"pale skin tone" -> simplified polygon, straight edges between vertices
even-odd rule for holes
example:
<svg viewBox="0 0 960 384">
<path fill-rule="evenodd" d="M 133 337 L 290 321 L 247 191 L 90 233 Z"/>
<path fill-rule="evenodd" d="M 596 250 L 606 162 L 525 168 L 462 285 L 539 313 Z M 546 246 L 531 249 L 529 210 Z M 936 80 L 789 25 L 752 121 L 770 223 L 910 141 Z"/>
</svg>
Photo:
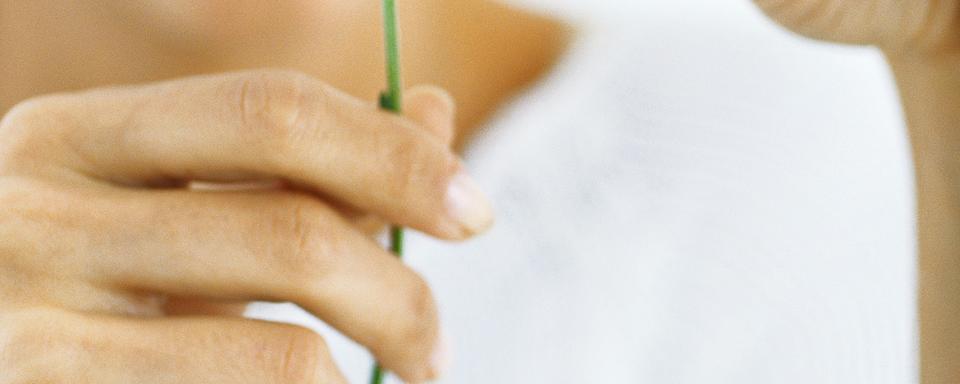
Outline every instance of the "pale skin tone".
<svg viewBox="0 0 960 384">
<path fill-rule="evenodd" d="M 444 240 L 466 240 L 492 225 L 493 212 L 451 146 L 474 126 L 505 97 L 534 79 L 561 49 L 560 24 L 483 1 L 401 1 L 409 83 L 431 82 L 446 87 L 416 86 L 406 93 L 404 118 L 383 112 L 372 102 L 384 85 L 379 1 L 181 1 L 58 1 L 0 1 L 0 106 L 7 111 L 0 125 L 0 202 L 4 207 L 0 220 L 0 326 L 0 383 L 344 383 L 320 336 L 304 328 L 241 318 L 243 305 L 251 299 L 295 303 L 370 350 L 383 366 L 408 382 L 422 382 L 439 376 L 444 360 L 439 320 L 430 288 L 420 276 L 384 250 L 370 237 L 388 221 Z M 170 78 L 154 84 L 85 89 L 110 83 L 123 84 Z M 236 70 L 284 66 L 295 70 Z M 453 95 L 474 101 L 455 106 Z M 461 54 L 484 44 L 494 44 L 465 56 Z M 466 23 L 466 11 L 483 28 Z M 503 50 L 508 40 L 516 53 Z"/>
<path fill-rule="evenodd" d="M 440 324 L 430 290 L 421 277 L 380 249 L 370 237 L 385 221 L 402 224 L 441 239 L 464 240 L 484 231 L 493 222 L 492 212 L 449 144 L 461 145 L 497 105 L 542 74 L 563 50 L 566 29 L 559 23 L 480 0 L 401 2 L 408 83 L 433 83 L 443 87 L 418 87 L 407 93 L 405 118 L 380 113 L 372 102 L 383 85 L 378 1 L 355 1 L 15 1 L 0 1 L 0 112 L 9 109 L 0 127 L 0 254 L 0 382 L 99 383 L 335 383 L 345 382 L 317 333 L 299 327 L 242 319 L 239 311 L 248 300 L 293 301 L 366 347 L 389 369 L 411 383 L 435 378 L 442 369 L 436 356 Z M 882 46 L 901 85 L 915 150 L 919 182 L 921 363 L 924 383 L 960 383 L 960 334 L 953 325 L 960 322 L 960 211 L 957 166 L 952 158 L 960 144 L 954 125 L 960 118 L 960 63 L 957 2 L 756 0 L 775 20 L 814 38 Z M 293 70 L 236 70 L 282 66 Z M 142 84 L 88 90 L 106 84 Z M 209 183 L 202 189 L 189 187 L 196 180 Z"/>
</svg>

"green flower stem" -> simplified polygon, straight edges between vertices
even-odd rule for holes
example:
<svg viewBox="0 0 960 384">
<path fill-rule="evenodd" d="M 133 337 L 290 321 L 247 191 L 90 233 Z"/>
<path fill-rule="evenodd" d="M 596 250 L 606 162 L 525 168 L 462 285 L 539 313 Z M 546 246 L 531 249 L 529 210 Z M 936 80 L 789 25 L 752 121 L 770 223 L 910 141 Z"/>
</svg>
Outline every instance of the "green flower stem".
<svg viewBox="0 0 960 384">
<path fill-rule="evenodd" d="M 381 106 L 385 109 L 398 113 L 402 112 L 401 101 L 402 84 L 401 80 L 399 56 L 399 42 L 396 11 L 395 0 L 383 0 L 383 11 L 385 34 L 386 62 L 386 70 L 388 87 L 386 92 L 381 95 Z"/>
<path fill-rule="evenodd" d="M 398 113 L 402 113 L 402 86 L 400 72 L 398 32 L 395 0 L 383 0 L 383 11 L 385 38 L 386 56 L 387 90 L 380 95 L 380 105 L 382 109 Z M 390 250 L 400 259 L 403 255 L 404 229 L 393 225 L 390 229 Z M 370 384 L 381 384 L 384 376 L 384 371 L 379 364 L 375 362 L 371 375 Z"/>
</svg>

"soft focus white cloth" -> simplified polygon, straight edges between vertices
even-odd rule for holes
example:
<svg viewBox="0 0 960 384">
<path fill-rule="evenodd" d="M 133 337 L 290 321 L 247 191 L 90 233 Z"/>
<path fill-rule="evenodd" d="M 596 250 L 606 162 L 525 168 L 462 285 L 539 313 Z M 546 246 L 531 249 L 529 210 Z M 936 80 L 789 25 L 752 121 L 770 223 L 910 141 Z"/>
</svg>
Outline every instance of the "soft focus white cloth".
<svg viewBox="0 0 960 384">
<path fill-rule="evenodd" d="M 894 87 L 879 54 L 871 49 L 833 46 L 801 40 L 768 23 L 748 1 L 692 1 L 539 0 L 527 2 L 572 18 L 581 28 L 580 38 L 553 74 L 503 112 L 468 157 L 472 169 L 498 206 L 498 225 L 489 235 L 462 245 L 443 244 L 418 235 L 409 240 L 409 261 L 433 283 L 456 354 L 445 383 L 867 383 L 871 384 L 916 382 L 913 211 L 908 150 Z M 370 358 L 359 348 L 323 327 L 350 379 L 359 383 L 366 381 Z M 260 305 L 250 311 L 254 316 L 318 326 L 317 322 L 291 306 Z"/>
</svg>

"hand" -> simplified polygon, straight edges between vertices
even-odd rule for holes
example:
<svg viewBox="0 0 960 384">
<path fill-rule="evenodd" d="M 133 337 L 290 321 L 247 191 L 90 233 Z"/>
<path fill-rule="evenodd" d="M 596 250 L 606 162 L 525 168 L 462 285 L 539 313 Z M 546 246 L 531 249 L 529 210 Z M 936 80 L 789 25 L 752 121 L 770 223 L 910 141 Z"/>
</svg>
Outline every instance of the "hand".
<svg viewBox="0 0 960 384">
<path fill-rule="evenodd" d="M 757 5 L 773 19 L 790 29 L 810 37 L 838 42 L 876 45 L 891 53 L 955 51 L 960 45 L 960 24 L 958 20 L 960 0 L 917 0 L 901 1 L 879 0 L 753 0 Z"/>
<path fill-rule="evenodd" d="M 192 78 L 147 86 L 114 88 L 36 98 L 16 106 L 0 123 L 0 321 L 0 383 L 344 383 L 320 336 L 304 328 L 239 318 L 235 304 L 251 300 L 289 301 L 298 304 L 372 351 L 385 367 L 409 381 L 423 381 L 438 374 L 431 357 L 439 338 L 435 304 L 426 282 L 369 238 L 357 224 L 377 217 L 445 239 L 464 239 L 488 228 L 492 219 L 488 206 L 448 146 L 453 127 L 453 104 L 441 91 L 424 89 L 408 93 L 408 119 L 382 112 L 304 75 L 282 72 L 252 72 Z M 196 180 L 211 182 L 269 182 L 269 187 L 198 190 L 185 187 Z"/>
</svg>

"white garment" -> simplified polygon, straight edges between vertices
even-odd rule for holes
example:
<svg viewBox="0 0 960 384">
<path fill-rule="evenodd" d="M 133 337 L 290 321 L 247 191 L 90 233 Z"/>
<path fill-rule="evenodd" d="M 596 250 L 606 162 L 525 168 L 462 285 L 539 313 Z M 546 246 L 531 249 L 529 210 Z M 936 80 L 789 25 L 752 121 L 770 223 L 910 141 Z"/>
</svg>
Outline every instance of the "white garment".
<svg viewBox="0 0 960 384">
<path fill-rule="evenodd" d="M 908 150 L 894 87 L 879 54 L 871 49 L 826 45 L 798 39 L 765 20 L 748 1 L 693 1 L 538 0 L 581 25 L 581 37 L 556 72 L 502 113 L 468 157 L 471 169 L 491 196 L 499 212 L 496 229 L 476 241 L 450 246 L 416 235 L 408 243 L 409 261 L 431 281 L 455 347 L 455 362 L 444 383 L 870 383 L 916 383 L 913 211 Z M 349 378 L 365 383 L 370 360 L 364 351 L 324 328 Z M 256 316 L 318 324 L 289 306 L 259 306 L 252 311 Z"/>
</svg>

